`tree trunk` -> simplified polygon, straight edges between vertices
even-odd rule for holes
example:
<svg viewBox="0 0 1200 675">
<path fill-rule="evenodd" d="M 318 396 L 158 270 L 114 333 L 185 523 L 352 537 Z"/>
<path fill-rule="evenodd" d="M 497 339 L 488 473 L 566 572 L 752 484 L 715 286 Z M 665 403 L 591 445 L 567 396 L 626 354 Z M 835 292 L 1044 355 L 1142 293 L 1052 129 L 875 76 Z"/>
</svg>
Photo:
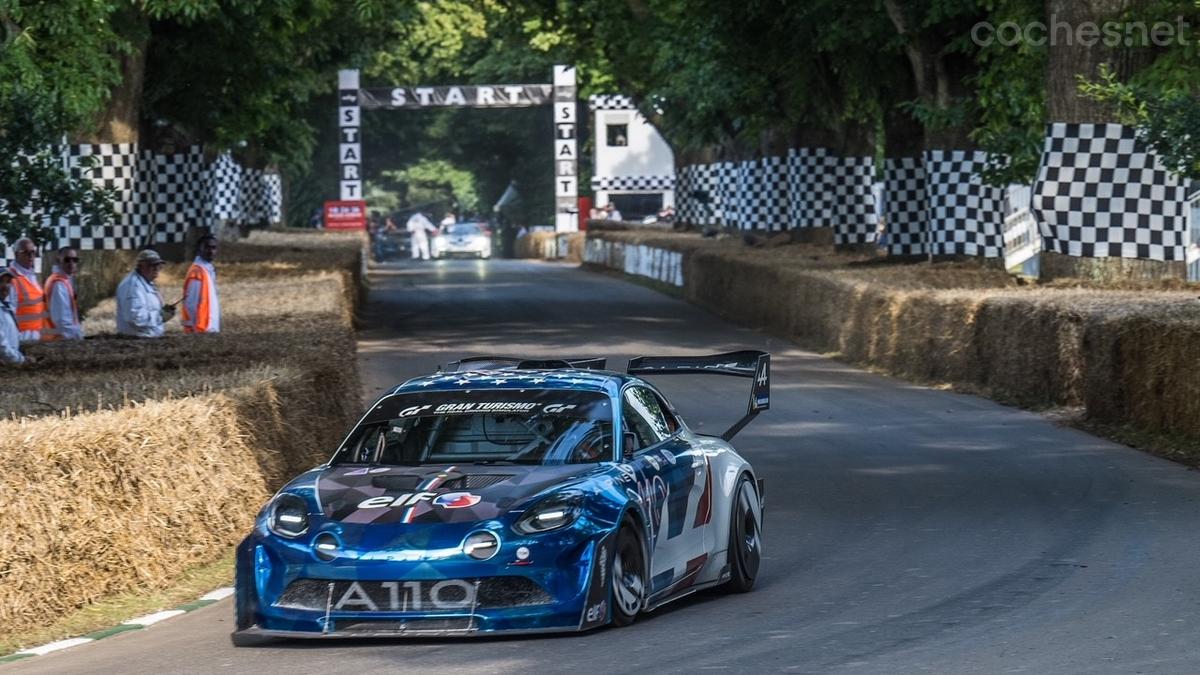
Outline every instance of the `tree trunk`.
<svg viewBox="0 0 1200 675">
<path fill-rule="evenodd" d="M 92 130 L 87 135 L 86 141 L 96 143 L 137 143 L 139 139 L 140 115 L 140 106 L 144 80 L 146 51 L 147 43 L 136 44 L 132 53 L 120 55 L 122 75 L 121 83 L 113 90 L 107 107 L 100 113 Z"/>
<path fill-rule="evenodd" d="M 1091 45 L 1080 44 L 1075 31 L 1081 24 L 1089 22 L 1098 25 L 1118 17 L 1133 6 L 1144 4 L 1143 0 L 1046 0 L 1045 11 L 1052 39 L 1049 48 L 1046 86 L 1048 119 L 1052 122 L 1104 124 L 1118 122 L 1118 117 L 1113 104 L 1085 98 L 1079 92 L 1079 79 L 1098 80 L 1101 65 L 1106 64 L 1115 72 L 1119 80 L 1125 81 L 1154 58 L 1151 50 L 1106 46 L 1102 39 Z M 1077 278 L 1103 282 L 1122 279 L 1152 279 L 1186 276 L 1186 264 L 1140 259 L 1076 257 L 1043 250 L 1039 256 L 1039 276 L 1042 281 L 1064 278 Z M 1065 29 L 1055 35 L 1055 25 L 1069 27 L 1072 31 L 1069 40 Z"/>
</svg>

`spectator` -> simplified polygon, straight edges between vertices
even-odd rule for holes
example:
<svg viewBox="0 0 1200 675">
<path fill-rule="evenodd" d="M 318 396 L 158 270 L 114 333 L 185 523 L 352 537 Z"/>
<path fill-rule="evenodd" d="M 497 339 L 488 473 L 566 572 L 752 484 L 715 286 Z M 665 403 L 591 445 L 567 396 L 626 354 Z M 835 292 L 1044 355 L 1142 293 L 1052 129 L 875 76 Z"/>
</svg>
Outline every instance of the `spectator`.
<svg viewBox="0 0 1200 675">
<path fill-rule="evenodd" d="M 216 239 L 212 234 L 201 236 L 197 243 L 197 255 L 189 269 L 184 281 L 182 321 L 184 333 L 218 333 L 220 329 L 220 305 L 217 284 L 217 275 L 213 262 L 219 246 Z"/>
<path fill-rule="evenodd" d="M 47 316 L 45 300 L 42 285 L 34 268 L 37 256 L 37 246 L 30 238 L 20 238 L 14 245 L 15 259 L 9 270 L 13 275 L 11 289 L 8 294 L 9 301 L 15 312 L 20 342 L 35 342 L 40 340 Z"/>
<path fill-rule="evenodd" d="M 48 315 L 42 337 L 45 341 L 65 340 L 81 340 L 84 336 L 77 308 L 77 297 L 74 281 L 80 262 L 80 255 L 77 249 L 67 246 L 58 250 L 55 266 L 45 284 L 44 291 L 48 311 Z"/>
<path fill-rule="evenodd" d="M 156 251 L 148 249 L 140 252 L 137 257 L 134 270 L 119 284 L 117 292 L 117 329 L 119 334 L 134 337 L 161 337 L 164 333 L 164 321 L 169 320 L 175 313 L 174 305 L 164 305 L 155 281 L 165 263 Z"/>
<path fill-rule="evenodd" d="M 618 221 L 623 220 L 623 216 L 610 201 L 604 208 L 606 214 L 605 218 L 608 220 Z"/>
<path fill-rule="evenodd" d="M 407 231 L 411 233 L 412 237 L 411 241 L 412 259 L 430 260 L 429 233 L 437 233 L 437 229 L 423 213 L 415 212 L 408 220 L 406 224 Z"/>
<path fill-rule="evenodd" d="M 11 364 L 20 364 L 28 362 L 32 362 L 32 358 L 27 359 L 20 351 L 17 319 L 15 311 L 9 301 L 10 292 L 16 275 L 9 268 L 0 267 L 0 362 Z"/>
</svg>

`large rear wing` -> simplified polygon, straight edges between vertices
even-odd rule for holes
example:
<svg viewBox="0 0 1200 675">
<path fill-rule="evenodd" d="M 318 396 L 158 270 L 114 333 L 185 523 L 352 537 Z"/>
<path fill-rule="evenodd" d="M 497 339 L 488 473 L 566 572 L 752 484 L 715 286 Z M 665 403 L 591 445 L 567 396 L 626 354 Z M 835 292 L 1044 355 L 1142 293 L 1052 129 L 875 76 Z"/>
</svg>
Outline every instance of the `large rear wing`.
<svg viewBox="0 0 1200 675">
<path fill-rule="evenodd" d="M 715 374 L 751 378 L 753 382 L 746 414 L 720 436 L 724 440 L 729 441 L 760 413 L 770 408 L 770 354 L 754 349 L 734 352 L 704 356 L 637 357 L 629 361 L 627 372 L 634 375 Z"/>
<path fill-rule="evenodd" d="M 573 369 L 604 370 L 607 359 L 590 357 L 582 358 L 538 359 L 529 359 L 522 357 L 500 356 L 483 356 L 466 358 L 447 364 L 444 368 L 439 367 L 440 372 L 459 372 L 473 370 L 517 369 L 521 370 L 536 369 L 552 370 L 557 369 Z"/>
</svg>

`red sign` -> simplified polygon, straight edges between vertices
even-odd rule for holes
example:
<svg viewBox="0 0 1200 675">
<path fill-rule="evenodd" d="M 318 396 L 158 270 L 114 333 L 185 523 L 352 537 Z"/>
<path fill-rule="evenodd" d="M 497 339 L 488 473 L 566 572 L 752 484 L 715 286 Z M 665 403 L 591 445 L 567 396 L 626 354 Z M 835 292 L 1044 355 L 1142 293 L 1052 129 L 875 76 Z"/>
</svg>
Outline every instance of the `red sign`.
<svg viewBox="0 0 1200 675">
<path fill-rule="evenodd" d="M 347 201 L 325 201 L 324 206 L 324 228 L 331 230 L 365 230 L 367 221 L 367 211 L 366 202 L 362 200 L 351 200 Z"/>
</svg>

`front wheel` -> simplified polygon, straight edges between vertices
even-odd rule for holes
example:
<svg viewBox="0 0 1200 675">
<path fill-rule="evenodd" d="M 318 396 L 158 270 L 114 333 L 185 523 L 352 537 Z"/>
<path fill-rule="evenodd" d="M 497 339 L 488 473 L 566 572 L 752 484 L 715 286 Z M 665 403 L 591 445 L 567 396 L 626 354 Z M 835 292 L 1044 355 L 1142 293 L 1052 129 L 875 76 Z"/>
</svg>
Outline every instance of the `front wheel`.
<svg viewBox="0 0 1200 675">
<path fill-rule="evenodd" d="M 727 585 L 727 591 L 741 593 L 751 591 L 754 585 L 760 564 L 762 543 L 760 525 L 755 507 L 758 498 L 752 482 L 748 476 L 743 475 L 739 481 L 738 487 L 735 493 L 730 525 L 729 546 L 727 554 L 731 577 Z"/>
<path fill-rule="evenodd" d="M 646 588 L 645 574 L 646 570 L 644 550 L 640 538 L 633 527 L 625 525 L 618 534 L 615 553 L 611 567 L 611 585 L 613 598 L 612 621 L 615 626 L 626 626 L 633 623 L 642 606 Z"/>
</svg>

